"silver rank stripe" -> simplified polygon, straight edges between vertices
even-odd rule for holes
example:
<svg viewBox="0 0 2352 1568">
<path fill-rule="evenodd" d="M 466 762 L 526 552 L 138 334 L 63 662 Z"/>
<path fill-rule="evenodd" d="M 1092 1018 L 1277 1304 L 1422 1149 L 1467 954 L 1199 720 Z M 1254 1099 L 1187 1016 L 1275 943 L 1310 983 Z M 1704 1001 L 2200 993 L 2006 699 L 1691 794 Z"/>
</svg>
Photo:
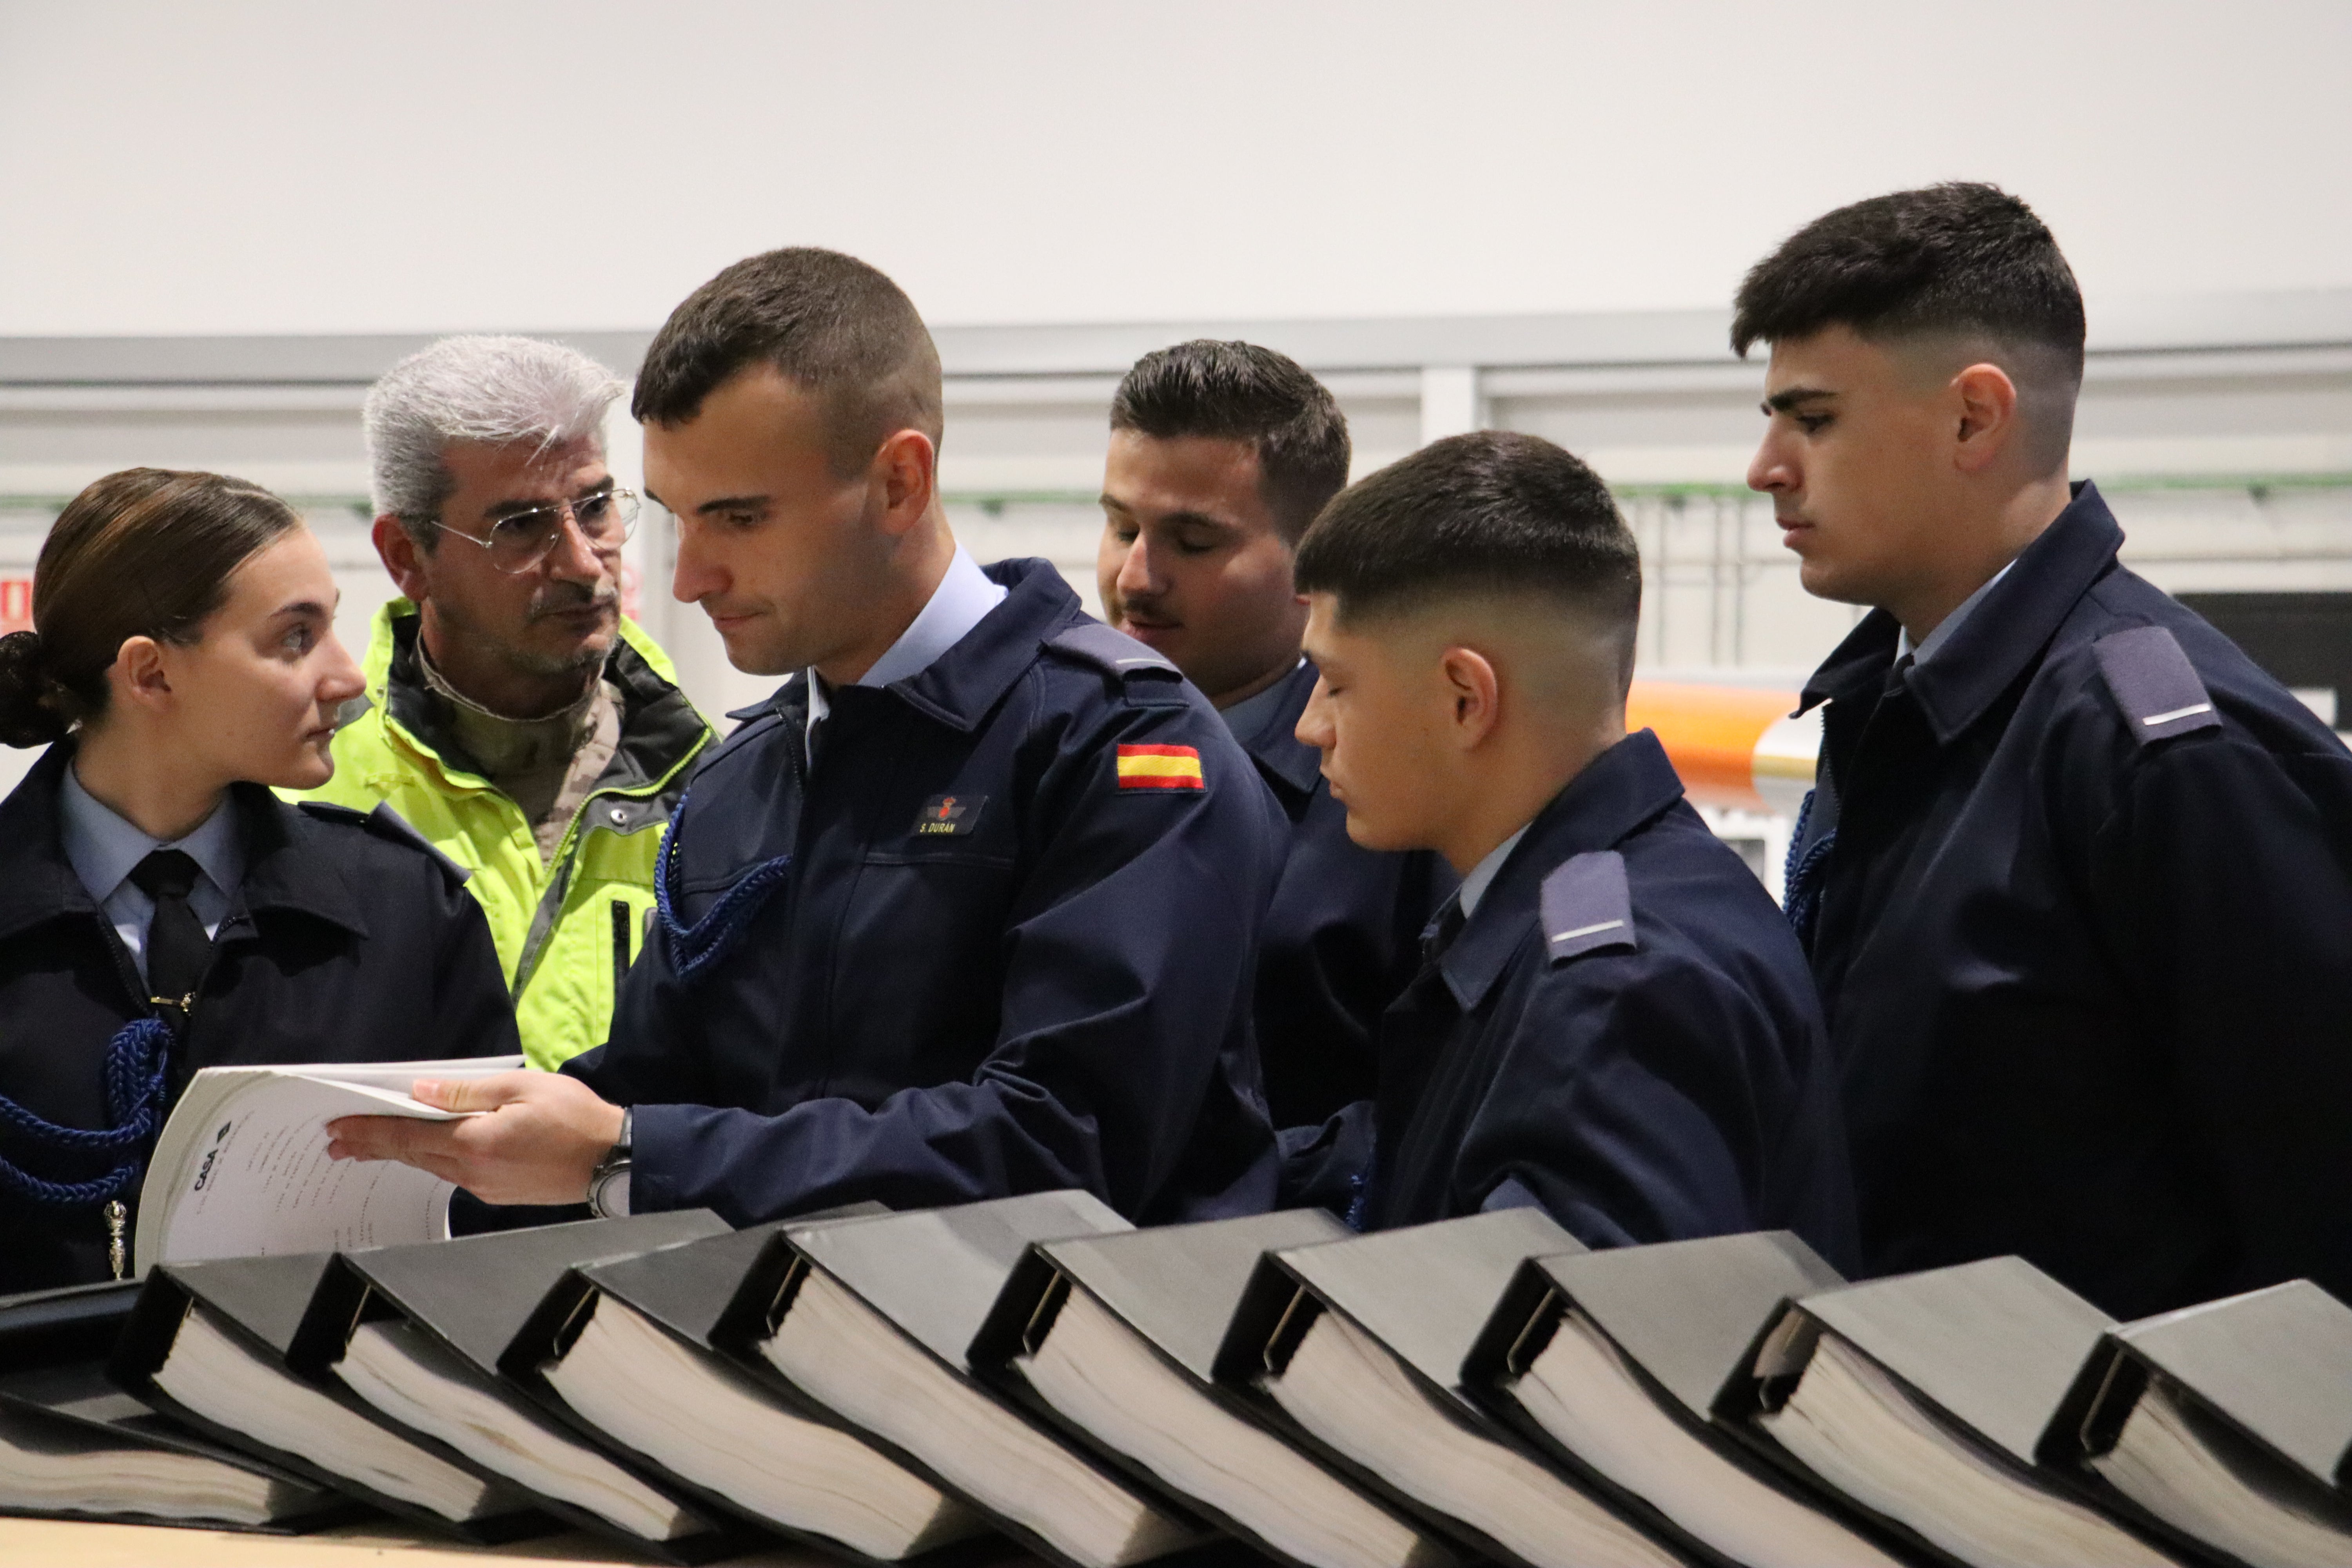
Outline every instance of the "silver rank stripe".
<svg viewBox="0 0 2352 1568">
<path fill-rule="evenodd" d="M 2212 711 L 2211 703 L 2200 703 L 2143 718 L 2140 721 L 2144 726 L 2155 727 L 2181 719 Z"/>
<path fill-rule="evenodd" d="M 1622 918 L 1596 923 L 1552 934 L 1549 940 L 1555 942 L 1563 942 L 1623 926 L 1625 922 Z"/>
</svg>

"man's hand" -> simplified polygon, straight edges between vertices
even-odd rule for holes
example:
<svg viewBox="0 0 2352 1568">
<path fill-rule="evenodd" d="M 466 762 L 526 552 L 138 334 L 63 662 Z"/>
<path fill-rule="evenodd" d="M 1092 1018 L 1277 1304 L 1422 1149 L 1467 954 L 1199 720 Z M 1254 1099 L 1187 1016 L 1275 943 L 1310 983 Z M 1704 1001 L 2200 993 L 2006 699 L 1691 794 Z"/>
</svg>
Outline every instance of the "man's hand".
<svg viewBox="0 0 2352 1568">
<path fill-rule="evenodd" d="M 593 1168 L 621 1137 L 623 1112 L 574 1079 L 542 1071 L 513 1071 L 481 1078 L 446 1081 L 420 1079 L 412 1087 L 413 1097 L 437 1109 L 487 1113 L 447 1122 L 379 1116 L 345 1117 L 329 1123 L 331 1158 L 406 1163 L 461 1186 L 488 1204 L 551 1205 L 583 1202 Z"/>
</svg>

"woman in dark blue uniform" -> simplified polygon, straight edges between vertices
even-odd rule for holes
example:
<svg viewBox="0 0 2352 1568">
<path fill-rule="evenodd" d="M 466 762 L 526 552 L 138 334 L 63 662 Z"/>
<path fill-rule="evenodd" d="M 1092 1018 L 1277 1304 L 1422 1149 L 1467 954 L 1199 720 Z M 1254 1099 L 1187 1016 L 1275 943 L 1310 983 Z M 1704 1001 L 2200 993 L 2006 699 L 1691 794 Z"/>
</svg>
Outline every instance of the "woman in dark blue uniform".
<svg viewBox="0 0 2352 1568">
<path fill-rule="evenodd" d="M 34 630 L 0 637 L 0 742 L 49 749 L 0 807 L 0 1294 L 99 1279 L 127 1268 L 121 1244 L 154 1136 L 192 1073 L 204 1066 L 409 1059 L 515 1052 L 517 1036 L 488 930 L 457 871 L 394 817 L 281 803 L 268 786 L 315 787 L 332 774 L 329 743 L 339 706 L 362 692 L 360 670 L 331 632 L 337 594 L 321 546 L 284 502 L 257 487 L 212 474 L 133 468 L 97 481 L 68 506 L 44 544 L 35 576 Z"/>
</svg>

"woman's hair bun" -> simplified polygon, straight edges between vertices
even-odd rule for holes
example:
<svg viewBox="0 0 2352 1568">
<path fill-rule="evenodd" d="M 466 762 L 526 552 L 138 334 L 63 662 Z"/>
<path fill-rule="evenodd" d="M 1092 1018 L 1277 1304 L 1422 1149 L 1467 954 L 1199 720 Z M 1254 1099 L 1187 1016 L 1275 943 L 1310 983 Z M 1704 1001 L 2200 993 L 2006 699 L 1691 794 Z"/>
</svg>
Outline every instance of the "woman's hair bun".
<svg viewBox="0 0 2352 1568">
<path fill-rule="evenodd" d="M 41 640 L 35 632 L 20 630 L 0 637 L 0 743 L 19 748 L 46 745 L 64 738 L 69 728 L 67 719 L 45 700 L 52 683 L 45 667 Z"/>
</svg>

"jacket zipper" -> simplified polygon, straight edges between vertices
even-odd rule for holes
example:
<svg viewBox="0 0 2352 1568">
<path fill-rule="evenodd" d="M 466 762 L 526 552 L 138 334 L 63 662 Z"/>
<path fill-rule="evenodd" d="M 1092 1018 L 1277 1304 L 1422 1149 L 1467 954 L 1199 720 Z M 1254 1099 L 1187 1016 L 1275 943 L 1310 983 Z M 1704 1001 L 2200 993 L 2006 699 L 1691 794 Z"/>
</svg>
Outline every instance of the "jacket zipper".
<svg viewBox="0 0 2352 1568">
<path fill-rule="evenodd" d="M 614 992 L 616 1001 L 632 960 L 632 925 L 627 900 L 615 899 L 610 901 L 614 953 Z"/>
<path fill-rule="evenodd" d="M 655 796 L 706 748 L 707 738 L 656 779 L 635 791 L 616 790 L 592 793 L 577 807 L 560 845 L 561 865 L 536 906 L 509 991 L 509 1005 L 518 1006 L 556 925 L 556 918 L 565 901 L 583 837 L 580 827 L 590 808 L 603 799 L 640 800 Z M 385 712 L 385 729 L 422 762 L 428 763 L 446 784 L 449 781 L 448 765 L 430 748 L 395 721 Z M 479 787 L 482 792 L 499 794 L 495 785 L 484 780 Z"/>
<path fill-rule="evenodd" d="M 640 801 L 657 795 L 677 771 L 676 767 L 635 794 L 617 790 L 594 793 L 583 800 L 576 811 L 559 847 L 560 865 L 536 908 L 510 990 L 510 1002 L 519 1004 L 558 922 L 558 917 L 567 898 L 585 837 L 582 826 L 592 807 L 605 800 Z"/>
</svg>

